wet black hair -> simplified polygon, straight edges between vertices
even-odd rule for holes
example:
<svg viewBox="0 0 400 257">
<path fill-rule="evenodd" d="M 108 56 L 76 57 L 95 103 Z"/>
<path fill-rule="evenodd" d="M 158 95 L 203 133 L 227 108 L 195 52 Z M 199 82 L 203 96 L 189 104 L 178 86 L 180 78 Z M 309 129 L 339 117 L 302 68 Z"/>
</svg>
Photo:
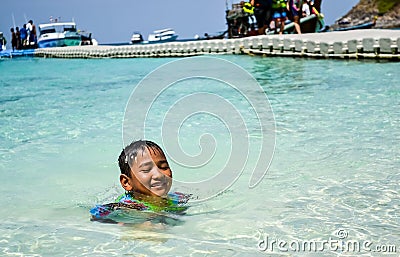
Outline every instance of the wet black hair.
<svg viewBox="0 0 400 257">
<path fill-rule="evenodd" d="M 157 152 L 164 155 L 164 153 L 160 146 L 155 143 L 151 141 L 145 140 L 139 140 L 133 142 L 124 148 L 120 154 L 118 160 L 118 162 L 121 173 L 131 178 L 131 167 L 135 159 L 139 152 L 143 152 L 146 149 L 155 153 Z"/>
</svg>

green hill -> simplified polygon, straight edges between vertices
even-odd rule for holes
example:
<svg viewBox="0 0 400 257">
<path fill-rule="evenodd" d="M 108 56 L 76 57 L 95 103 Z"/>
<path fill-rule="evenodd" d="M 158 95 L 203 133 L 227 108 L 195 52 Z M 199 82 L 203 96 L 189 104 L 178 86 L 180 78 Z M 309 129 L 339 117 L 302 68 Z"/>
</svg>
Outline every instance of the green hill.
<svg viewBox="0 0 400 257">
<path fill-rule="evenodd" d="M 395 5 L 400 3 L 400 0 L 376 0 L 377 4 L 378 12 L 380 15 L 383 15 L 391 10 Z"/>
</svg>

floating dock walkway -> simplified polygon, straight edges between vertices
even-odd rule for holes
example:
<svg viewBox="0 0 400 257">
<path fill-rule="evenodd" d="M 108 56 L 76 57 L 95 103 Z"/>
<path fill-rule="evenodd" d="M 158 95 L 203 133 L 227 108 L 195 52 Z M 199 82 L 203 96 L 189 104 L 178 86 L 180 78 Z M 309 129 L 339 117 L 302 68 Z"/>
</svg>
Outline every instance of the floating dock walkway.
<svg viewBox="0 0 400 257">
<path fill-rule="evenodd" d="M 50 58 L 133 58 L 156 57 L 183 57 L 210 54 L 244 54 L 270 56 L 302 57 L 313 58 L 372 59 L 386 59 L 394 61 L 400 61 L 400 30 L 388 30 L 368 29 L 366 30 L 343 31 L 333 32 L 307 34 L 265 35 L 234 39 L 199 40 L 195 41 L 162 43 L 163 44 L 144 44 L 120 46 L 81 46 L 37 49 L 33 52 L 35 57 Z"/>
</svg>

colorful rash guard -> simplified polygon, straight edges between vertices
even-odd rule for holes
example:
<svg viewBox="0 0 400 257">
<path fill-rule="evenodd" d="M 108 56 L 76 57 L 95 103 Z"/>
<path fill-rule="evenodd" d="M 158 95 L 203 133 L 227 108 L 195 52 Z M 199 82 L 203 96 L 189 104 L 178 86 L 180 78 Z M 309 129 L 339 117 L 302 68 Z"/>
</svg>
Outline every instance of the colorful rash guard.
<svg viewBox="0 0 400 257">
<path fill-rule="evenodd" d="M 154 197 L 152 201 L 146 201 L 146 197 L 140 197 L 140 200 L 136 198 L 130 193 L 125 193 L 118 197 L 114 203 L 112 203 L 101 205 L 97 205 L 89 211 L 92 217 L 91 220 L 103 221 L 112 220 L 112 214 L 118 211 L 130 211 L 128 210 L 145 211 L 155 213 L 164 213 L 183 214 L 188 208 L 186 204 L 191 196 L 189 195 L 177 192 L 168 194 L 166 198 L 159 198 L 158 201 L 154 201 Z"/>
</svg>

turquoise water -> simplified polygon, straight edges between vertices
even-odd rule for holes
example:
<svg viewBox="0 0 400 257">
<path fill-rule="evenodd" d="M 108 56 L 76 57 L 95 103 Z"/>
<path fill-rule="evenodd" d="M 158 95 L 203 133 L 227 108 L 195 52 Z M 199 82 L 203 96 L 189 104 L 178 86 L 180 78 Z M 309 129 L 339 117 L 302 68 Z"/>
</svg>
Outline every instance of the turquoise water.
<svg viewBox="0 0 400 257">
<path fill-rule="evenodd" d="M 341 251 L 301 252 L 273 250 L 259 251 L 259 239 L 265 238 L 288 241 L 327 240 L 341 230 L 348 234 L 347 240 L 371 240 L 374 245 L 396 245 L 399 253 L 400 225 L 400 199 L 398 182 L 400 178 L 400 79 L 398 63 L 387 63 L 279 58 L 261 58 L 242 56 L 225 56 L 224 58 L 242 67 L 255 77 L 270 100 L 276 123 L 276 141 L 274 157 L 266 176 L 254 189 L 248 189 L 249 173 L 244 173 L 227 191 L 207 201 L 193 204 L 178 224 L 137 224 L 126 226 L 89 222 L 89 209 L 96 204 L 109 202 L 122 192 L 118 180 L 117 157 L 123 146 L 122 129 L 125 107 L 134 88 L 150 71 L 175 59 L 79 60 L 47 59 L 26 59 L 0 60 L 0 207 L 0 255 L 59 256 L 87 255 L 92 256 L 134 255 L 153 256 L 247 256 L 288 255 L 337 256 Z M 189 154 L 197 154 L 200 130 L 215 134 L 223 141 L 227 141 L 226 129 L 213 118 L 206 118 L 201 115 L 182 127 L 181 139 Z M 212 176 L 214 169 L 225 163 L 226 153 L 216 152 L 212 166 L 203 168 L 201 173 L 189 173 L 178 165 L 171 164 L 175 175 L 183 179 L 192 177 L 201 178 Z M 164 97 L 155 106 L 154 113 L 162 113 L 170 98 Z M 249 121 L 250 143 L 258 141 L 255 123 Z M 235 93 L 216 87 L 216 91 L 228 99 L 236 98 Z M 239 102 L 235 107 L 245 113 L 248 106 Z M 261 96 L 260 88 L 256 88 L 247 95 Z M 355 255 L 377 256 L 377 253 L 365 251 Z M 176 86 L 171 94 L 181 95 L 185 93 Z M 250 155 L 249 164 L 256 161 Z M 202 86 L 194 84 L 194 91 Z M 210 90 L 209 85 L 201 90 Z"/>
</svg>

